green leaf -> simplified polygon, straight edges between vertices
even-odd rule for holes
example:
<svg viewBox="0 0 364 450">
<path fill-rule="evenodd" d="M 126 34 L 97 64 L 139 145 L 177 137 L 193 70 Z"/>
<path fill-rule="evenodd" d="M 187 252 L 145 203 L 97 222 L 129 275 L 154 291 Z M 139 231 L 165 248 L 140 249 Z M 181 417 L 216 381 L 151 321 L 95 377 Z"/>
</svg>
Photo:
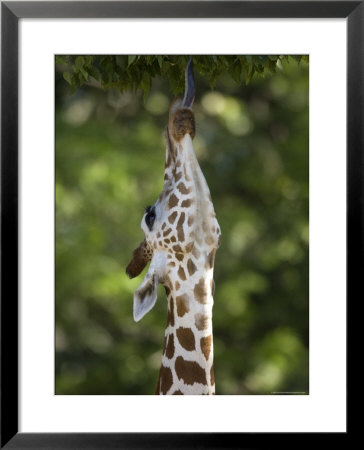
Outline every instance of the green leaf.
<svg viewBox="0 0 364 450">
<path fill-rule="evenodd" d="M 254 65 L 251 70 L 248 74 L 246 78 L 246 83 L 249 84 L 252 79 L 253 76 L 255 72 L 255 70 Z"/>
<path fill-rule="evenodd" d="M 57 55 L 56 54 L 55 61 L 57 65 L 60 64 L 67 64 L 69 57 L 70 56 L 64 55 Z"/>
<path fill-rule="evenodd" d="M 128 66 L 129 66 L 137 59 L 137 55 L 128 55 Z"/>
<path fill-rule="evenodd" d="M 84 56 L 85 64 L 85 65 L 90 66 L 91 66 L 94 57 L 90 55 L 86 55 Z"/>
<path fill-rule="evenodd" d="M 63 74 L 63 78 L 71 85 L 72 85 L 72 78 L 70 73 L 68 72 L 64 72 Z"/>
<path fill-rule="evenodd" d="M 301 61 L 302 57 L 301 55 L 291 55 L 291 58 L 295 60 L 295 61 L 299 63 Z"/>
<path fill-rule="evenodd" d="M 158 54 L 156 58 L 159 66 L 162 70 L 163 62 L 163 56 L 159 55 Z"/>
<path fill-rule="evenodd" d="M 240 61 L 238 59 L 234 64 L 234 65 L 230 73 L 232 77 L 237 84 L 241 84 L 242 68 Z"/>
<path fill-rule="evenodd" d="M 82 67 L 80 69 L 80 73 L 81 73 L 85 81 L 88 82 L 89 80 L 89 75 L 86 70 Z"/>
<path fill-rule="evenodd" d="M 83 68 L 84 62 L 84 57 L 82 56 L 77 56 L 75 60 L 75 66 L 77 70 L 81 70 Z"/>
<path fill-rule="evenodd" d="M 92 66 L 89 70 L 90 75 L 98 81 L 100 81 L 101 75 L 99 68 L 96 66 Z"/>
<path fill-rule="evenodd" d="M 116 55 L 115 58 L 116 62 L 116 66 L 124 70 L 128 65 L 128 56 L 124 55 Z"/>
</svg>

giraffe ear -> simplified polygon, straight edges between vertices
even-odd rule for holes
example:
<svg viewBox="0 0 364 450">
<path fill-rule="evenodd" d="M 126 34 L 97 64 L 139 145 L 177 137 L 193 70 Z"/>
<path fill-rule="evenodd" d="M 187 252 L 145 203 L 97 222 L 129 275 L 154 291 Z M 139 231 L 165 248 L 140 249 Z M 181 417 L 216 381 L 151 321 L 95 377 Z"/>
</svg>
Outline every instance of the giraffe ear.
<svg viewBox="0 0 364 450">
<path fill-rule="evenodd" d="M 134 294 L 133 312 L 134 319 L 137 323 L 148 312 L 152 309 L 155 304 L 157 298 L 158 282 L 158 276 L 154 268 L 151 266 L 148 271 L 143 281 Z"/>
</svg>

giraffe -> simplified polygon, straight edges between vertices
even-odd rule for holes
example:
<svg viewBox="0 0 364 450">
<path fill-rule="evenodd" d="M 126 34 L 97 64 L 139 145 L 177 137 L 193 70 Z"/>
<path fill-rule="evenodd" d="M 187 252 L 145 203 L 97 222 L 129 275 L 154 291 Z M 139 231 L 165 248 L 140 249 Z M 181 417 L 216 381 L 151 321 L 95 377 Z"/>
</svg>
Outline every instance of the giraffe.
<svg viewBox="0 0 364 450">
<path fill-rule="evenodd" d="M 133 312 L 135 321 L 139 321 L 144 315 L 152 309 L 156 301 L 158 282 L 163 285 L 167 294 L 168 310 L 161 367 L 159 373 L 155 394 L 192 395 L 215 395 L 213 359 L 212 314 L 214 287 L 213 273 L 215 254 L 220 244 L 221 233 L 214 209 L 209 189 L 194 152 L 192 141 L 195 135 L 195 122 L 192 107 L 195 95 L 195 86 L 191 58 L 186 66 L 184 98 L 173 101 L 170 107 L 168 124 L 166 128 L 166 153 L 163 189 L 155 204 L 146 208 L 141 223 L 145 238 L 135 251 L 126 271 L 130 278 L 139 275 L 150 260 L 150 265 L 144 279 L 134 294 Z"/>
</svg>

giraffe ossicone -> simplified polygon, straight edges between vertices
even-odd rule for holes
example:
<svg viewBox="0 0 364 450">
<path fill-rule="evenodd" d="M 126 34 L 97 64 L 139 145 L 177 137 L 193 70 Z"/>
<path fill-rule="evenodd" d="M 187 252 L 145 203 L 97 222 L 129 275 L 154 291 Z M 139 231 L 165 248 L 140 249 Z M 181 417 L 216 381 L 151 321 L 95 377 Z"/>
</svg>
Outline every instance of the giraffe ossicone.
<svg viewBox="0 0 364 450">
<path fill-rule="evenodd" d="M 173 101 L 170 107 L 168 125 L 166 129 L 166 154 L 163 190 L 154 205 L 146 208 L 140 225 L 146 237 L 133 253 L 133 257 L 126 270 L 127 274 L 132 278 L 140 274 L 149 261 L 149 268 L 142 282 L 134 294 L 133 312 L 135 321 L 139 321 L 148 312 L 152 309 L 156 301 L 158 284 L 162 284 L 165 288 L 168 304 L 168 311 L 162 362 L 155 393 L 163 395 L 168 394 L 180 395 L 189 394 L 215 394 L 213 362 L 212 316 L 214 286 L 213 275 L 215 254 L 220 244 L 221 233 L 214 209 L 209 189 L 194 152 L 193 141 L 195 134 L 195 121 L 192 109 L 195 95 L 194 78 L 191 59 L 187 64 L 185 77 L 186 81 L 184 98 Z"/>
</svg>

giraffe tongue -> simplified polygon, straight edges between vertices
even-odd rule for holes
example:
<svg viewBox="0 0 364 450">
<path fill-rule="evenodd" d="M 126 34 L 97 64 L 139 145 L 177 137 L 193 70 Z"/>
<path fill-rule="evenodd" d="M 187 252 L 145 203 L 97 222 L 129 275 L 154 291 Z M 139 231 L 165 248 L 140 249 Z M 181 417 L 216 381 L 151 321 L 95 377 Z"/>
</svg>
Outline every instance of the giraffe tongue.
<svg viewBox="0 0 364 450">
<path fill-rule="evenodd" d="M 184 107 L 191 108 L 194 101 L 195 95 L 195 86 L 193 70 L 192 65 L 192 58 L 190 58 L 187 64 L 185 72 L 185 92 L 184 97 L 182 101 L 182 106 Z"/>
</svg>

